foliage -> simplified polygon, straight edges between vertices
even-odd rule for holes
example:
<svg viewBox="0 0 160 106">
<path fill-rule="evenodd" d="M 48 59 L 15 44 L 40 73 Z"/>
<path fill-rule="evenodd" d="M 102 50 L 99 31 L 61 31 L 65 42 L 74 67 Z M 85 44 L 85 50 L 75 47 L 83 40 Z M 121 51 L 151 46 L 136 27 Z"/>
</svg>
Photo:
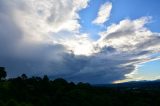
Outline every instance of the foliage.
<svg viewBox="0 0 160 106">
<path fill-rule="evenodd" d="M 0 80 L 1 80 L 5 78 L 6 78 L 7 74 L 4 67 L 0 67 Z"/>
</svg>

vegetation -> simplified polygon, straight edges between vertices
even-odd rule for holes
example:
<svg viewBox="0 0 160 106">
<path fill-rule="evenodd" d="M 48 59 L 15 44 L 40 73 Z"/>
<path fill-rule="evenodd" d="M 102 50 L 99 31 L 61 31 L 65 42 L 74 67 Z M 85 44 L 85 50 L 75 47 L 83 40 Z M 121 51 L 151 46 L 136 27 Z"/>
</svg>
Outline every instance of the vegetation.
<svg viewBox="0 0 160 106">
<path fill-rule="evenodd" d="M 6 78 L 7 74 L 4 67 L 0 67 L 0 80 L 5 79 Z"/>
<path fill-rule="evenodd" d="M 24 74 L 22 76 L 12 79 L 5 80 L 5 75 L 3 76 L 2 74 L 4 70 L 5 72 L 4 68 L 0 68 L 0 72 L 1 78 L 3 78 L 4 79 L 0 81 L 0 106 L 159 106 L 160 104 L 160 86 L 154 87 L 145 88 L 141 87 L 137 88 L 124 86 L 123 87 L 117 86 L 110 86 L 106 87 L 102 86 L 91 86 L 90 84 L 81 82 L 77 84 L 75 84 L 72 82 L 68 82 L 64 79 L 60 78 L 53 80 L 49 80 L 47 76 L 42 77 L 44 78 L 37 77 L 33 77 L 29 78 Z"/>
</svg>

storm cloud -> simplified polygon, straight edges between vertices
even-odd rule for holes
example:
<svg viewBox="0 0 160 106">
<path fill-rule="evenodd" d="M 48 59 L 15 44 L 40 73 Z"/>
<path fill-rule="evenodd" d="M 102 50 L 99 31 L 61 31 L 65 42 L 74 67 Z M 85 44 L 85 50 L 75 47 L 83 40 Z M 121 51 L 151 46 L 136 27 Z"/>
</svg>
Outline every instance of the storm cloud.
<svg viewBox="0 0 160 106">
<path fill-rule="evenodd" d="M 131 77 L 131 74 L 137 69 L 140 64 L 150 61 L 155 60 L 160 58 L 152 55 L 160 52 L 160 33 L 154 33 L 144 26 L 151 20 L 150 17 L 143 17 L 135 20 L 125 19 L 116 24 L 113 24 L 104 31 L 100 33 L 101 37 L 97 41 L 93 41 L 86 33 L 80 33 L 80 27 L 82 27 L 79 22 L 80 18 L 78 12 L 84 9 L 88 6 L 88 0 L 41 0 L 42 1 L 34 0 L 11 0 L 1 0 L 0 3 L 0 66 L 4 66 L 7 68 L 8 76 L 11 77 L 15 77 L 20 74 L 25 73 L 30 76 L 35 75 L 42 76 L 45 74 L 52 78 L 62 77 L 68 80 L 77 82 L 81 81 L 93 83 L 110 83 L 118 80 L 122 80 Z"/>
</svg>

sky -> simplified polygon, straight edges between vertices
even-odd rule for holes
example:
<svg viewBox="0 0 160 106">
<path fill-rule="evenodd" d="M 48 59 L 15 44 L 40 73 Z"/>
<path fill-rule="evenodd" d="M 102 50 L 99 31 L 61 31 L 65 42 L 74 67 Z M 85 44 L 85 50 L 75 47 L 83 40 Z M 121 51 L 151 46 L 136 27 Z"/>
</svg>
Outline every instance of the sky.
<svg viewBox="0 0 160 106">
<path fill-rule="evenodd" d="M 39 76 L 48 75 L 50 79 L 53 79 L 61 77 L 69 81 L 80 82 L 88 82 L 94 84 L 116 83 L 129 81 L 146 80 L 155 80 L 160 78 L 160 29 L 159 31 L 160 23 L 160 13 L 159 15 L 160 6 L 159 8 L 160 0 L 0 0 L 0 66 L 6 67 L 9 79 L 11 77 L 16 77 L 24 73 L 30 76 Z"/>
</svg>

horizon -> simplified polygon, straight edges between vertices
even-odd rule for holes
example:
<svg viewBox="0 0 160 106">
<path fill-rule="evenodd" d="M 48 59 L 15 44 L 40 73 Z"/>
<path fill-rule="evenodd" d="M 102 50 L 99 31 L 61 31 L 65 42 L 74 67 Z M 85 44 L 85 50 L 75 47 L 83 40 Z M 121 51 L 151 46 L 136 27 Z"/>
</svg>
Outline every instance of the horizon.
<svg viewBox="0 0 160 106">
<path fill-rule="evenodd" d="M 52 0 L 40 0 L 42 1 L 34 0 L 16 0 L 12 1 L 6 0 L 0 0 L 0 66 L 5 67 L 8 74 L 8 78 L 13 78 L 25 73 L 28 76 L 40 76 L 47 75 L 50 79 L 63 78 L 68 81 L 94 83 L 100 84 L 115 83 L 119 83 L 132 81 L 155 80 L 160 79 L 160 29 L 159 31 L 160 23 L 160 14 L 158 13 L 160 1 L 158 0 L 147 1 L 143 0 L 93 0 L 58 0 L 60 1 Z"/>
</svg>

